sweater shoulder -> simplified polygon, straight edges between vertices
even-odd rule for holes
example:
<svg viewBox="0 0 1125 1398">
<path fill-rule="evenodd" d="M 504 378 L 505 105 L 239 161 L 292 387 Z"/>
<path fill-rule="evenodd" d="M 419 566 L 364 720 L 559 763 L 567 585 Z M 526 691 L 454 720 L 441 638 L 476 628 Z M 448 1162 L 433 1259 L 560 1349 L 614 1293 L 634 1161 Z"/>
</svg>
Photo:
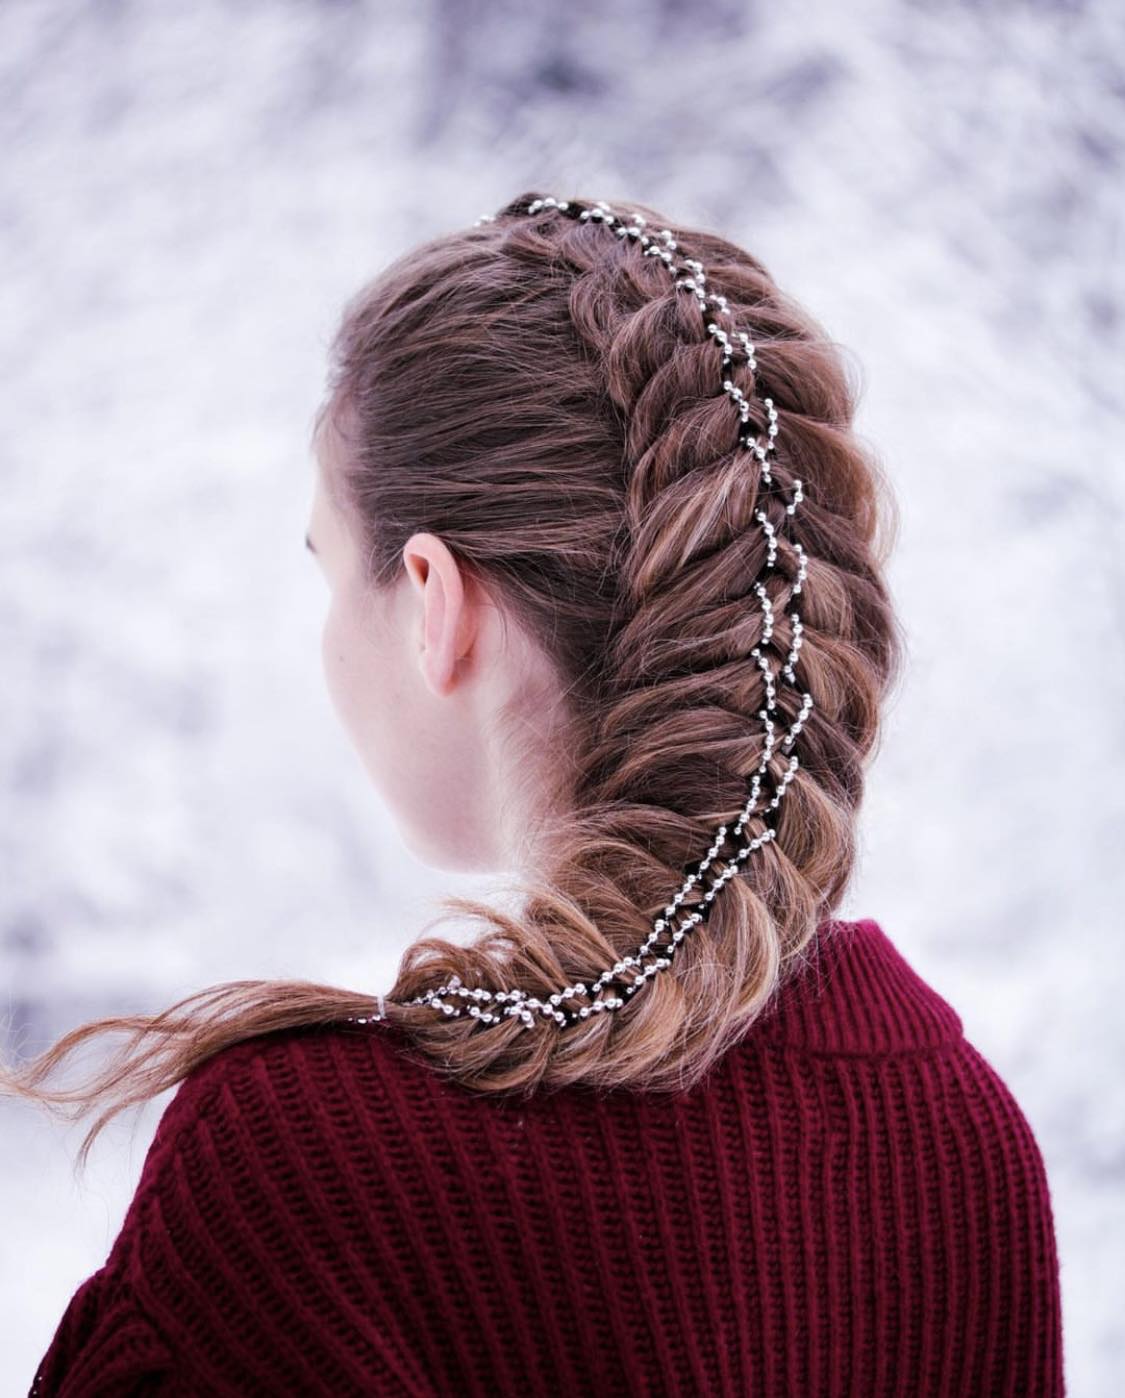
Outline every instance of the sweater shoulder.
<svg viewBox="0 0 1125 1398">
<path fill-rule="evenodd" d="M 318 1025 L 286 1027 L 244 1039 L 216 1051 L 181 1080 L 161 1120 L 157 1135 L 171 1137 L 201 1121 L 214 1121 L 226 1115 L 251 1111 L 258 1120 L 276 1122 L 306 1110 L 317 1100 L 332 1101 L 357 1085 L 349 1080 L 358 1072 L 364 1079 L 364 1088 L 377 1090 L 387 1077 L 416 1074 L 424 1068 L 410 1057 L 404 1034 L 385 1022 L 366 1023 L 332 1022 Z"/>
<path fill-rule="evenodd" d="M 919 973 L 876 919 L 868 917 L 855 920 L 835 920 L 822 924 L 797 963 L 788 968 L 765 1011 L 751 1027 L 751 1035 L 761 1040 L 818 1053 L 865 1056 L 943 1050 L 963 1042 L 963 1022 L 957 1010 Z"/>
<path fill-rule="evenodd" d="M 406 1063 L 389 1025 L 329 1024 L 278 1029 L 227 1045 L 204 1060 L 181 1081 L 158 1123 L 123 1224 L 106 1265 L 126 1278 L 155 1316 L 173 1315 L 176 1291 L 164 1286 L 191 1256 L 225 1274 L 229 1266 L 240 1271 L 249 1261 L 246 1238 L 257 1235 L 262 1264 L 275 1244 L 284 1251 L 295 1238 L 330 1219 L 340 1196 L 367 1189 L 371 1202 L 387 1202 L 394 1190 L 387 1171 L 408 1163 L 408 1142 L 395 1131 L 396 1102 L 426 1082 L 424 1069 Z M 269 1201 L 269 1237 L 259 1227 L 265 1201 Z"/>
<path fill-rule="evenodd" d="M 415 1365 L 393 1331 L 401 1194 L 398 1169 L 409 1138 L 393 1129 L 393 1101 L 385 1086 L 398 1064 L 383 1026 L 328 1025 L 273 1031 L 218 1049 L 181 1080 L 157 1124 L 137 1185 L 106 1262 L 75 1293 L 36 1374 L 35 1398 L 121 1393 L 319 1392 L 323 1367 L 342 1355 L 337 1331 L 318 1327 L 315 1341 L 296 1342 L 293 1332 L 328 1306 L 362 1338 L 364 1370 L 380 1392 L 422 1392 Z M 368 1291 L 360 1310 L 349 1277 Z"/>
<path fill-rule="evenodd" d="M 115 1251 L 126 1250 L 143 1229 L 142 1216 L 152 1208 L 168 1207 L 169 1199 L 182 1194 L 186 1181 L 198 1179 L 203 1191 L 200 1200 L 213 1219 L 235 1197 L 225 1187 L 251 1195 L 265 1176 L 286 1178 L 300 1172 L 306 1159 L 364 1147 L 363 1137 L 379 1126 L 402 1088 L 390 1080 L 426 1080 L 426 1069 L 407 1060 L 400 1034 L 386 1023 L 359 1025 L 334 1023 L 275 1030 L 227 1045 L 206 1058 L 177 1084 L 155 1128 Z"/>
</svg>

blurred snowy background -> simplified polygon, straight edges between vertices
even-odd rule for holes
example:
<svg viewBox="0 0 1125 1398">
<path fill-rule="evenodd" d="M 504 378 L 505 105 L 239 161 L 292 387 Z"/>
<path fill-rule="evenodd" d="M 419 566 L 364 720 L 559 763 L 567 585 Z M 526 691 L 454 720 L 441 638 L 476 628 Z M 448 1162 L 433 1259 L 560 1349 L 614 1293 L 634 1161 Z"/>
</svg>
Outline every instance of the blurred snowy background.
<svg viewBox="0 0 1125 1398">
<path fill-rule="evenodd" d="M 1068 1380 L 1075 1396 L 1120 1393 L 1125 1242 L 1125 957 L 1120 910 L 1125 889 L 1125 467 L 1121 451 L 1125 366 L 1125 7 L 1117 3 L 725 3 L 388 0 L 386 4 L 195 0 L 187 6 L 9 0 L 0 9 L 0 351 L 5 397 L 1 423 L 0 984 L 11 1049 L 30 1052 L 92 1015 L 151 1009 L 230 977 L 301 976 L 380 990 L 440 892 L 481 890 L 415 865 L 367 787 L 323 692 L 317 643 L 326 590 L 302 542 L 313 481 L 306 437 L 323 387 L 325 346 L 344 298 L 406 244 L 475 219 L 526 187 L 586 197 L 634 197 L 742 240 L 861 361 L 866 386 L 859 424 L 889 465 L 904 511 L 892 578 L 911 638 L 911 669 L 871 776 L 860 872 L 844 916 L 875 916 L 918 969 L 961 1010 L 968 1033 L 1018 1095 L 1048 1162 L 1060 1241 Z M 69 1169 L 84 1127 L 0 1103 L 0 1389 L 22 1393 L 73 1288 L 105 1260 L 165 1098 L 110 1127 L 80 1188 Z"/>
</svg>

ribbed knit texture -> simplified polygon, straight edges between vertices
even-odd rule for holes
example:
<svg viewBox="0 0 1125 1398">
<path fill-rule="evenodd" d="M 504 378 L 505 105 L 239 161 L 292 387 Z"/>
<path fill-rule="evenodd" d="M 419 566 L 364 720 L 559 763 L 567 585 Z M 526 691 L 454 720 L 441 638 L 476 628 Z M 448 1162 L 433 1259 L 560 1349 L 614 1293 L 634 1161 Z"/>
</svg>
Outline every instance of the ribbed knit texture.
<svg viewBox="0 0 1125 1398">
<path fill-rule="evenodd" d="M 917 975 L 874 919 L 825 923 L 815 956 L 700 1085 L 669 1098 L 572 1086 L 523 1101 L 467 1093 L 410 1056 L 403 1033 L 384 1023 L 280 1032 L 223 1050 L 180 1084 L 157 1128 L 135 1196 L 105 1265 L 76 1290 L 30 1388 L 35 1397 L 99 1395 L 737 1395 L 792 1398 L 1063 1395 L 1059 1277 L 1051 1199 L 1038 1143 L 1009 1088 L 965 1036 L 958 1013 Z"/>
</svg>

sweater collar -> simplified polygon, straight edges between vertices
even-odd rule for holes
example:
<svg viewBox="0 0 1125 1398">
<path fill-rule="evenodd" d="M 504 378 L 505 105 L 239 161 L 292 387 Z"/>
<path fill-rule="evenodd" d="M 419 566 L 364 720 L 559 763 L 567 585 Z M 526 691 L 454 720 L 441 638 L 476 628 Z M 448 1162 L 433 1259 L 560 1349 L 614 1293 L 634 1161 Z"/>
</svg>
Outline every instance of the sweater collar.
<svg viewBox="0 0 1125 1398">
<path fill-rule="evenodd" d="M 964 1024 L 954 1008 L 914 969 L 874 917 L 854 920 L 833 919 L 821 924 L 799 962 L 786 972 L 769 1006 L 750 1028 L 750 1036 L 813 1051 L 853 1053 L 882 1053 L 941 1046 L 962 1038 Z"/>
</svg>

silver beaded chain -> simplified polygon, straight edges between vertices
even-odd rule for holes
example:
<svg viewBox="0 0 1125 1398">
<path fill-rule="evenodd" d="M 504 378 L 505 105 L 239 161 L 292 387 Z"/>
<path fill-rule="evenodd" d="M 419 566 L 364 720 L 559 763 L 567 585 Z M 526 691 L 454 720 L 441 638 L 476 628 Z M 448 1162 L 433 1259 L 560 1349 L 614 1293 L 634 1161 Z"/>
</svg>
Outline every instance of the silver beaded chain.
<svg viewBox="0 0 1125 1398">
<path fill-rule="evenodd" d="M 616 962 L 590 984 L 578 982 L 542 1000 L 516 988 L 498 991 L 464 986 L 458 975 L 406 1003 L 426 1004 L 448 1016 L 469 1014 L 484 1023 L 500 1022 L 504 1016 L 518 1016 L 525 1028 L 532 1028 L 536 1012 L 560 1028 L 596 1013 L 616 1011 L 653 976 L 670 966 L 682 939 L 705 918 L 716 895 L 754 851 L 777 836 L 776 826 L 767 826 L 763 833 L 741 846 L 702 897 L 703 909 L 694 909 L 671 932 L 669 942 L 656 946 L 681 904 L 716 859 L 729 833 L 736 843 L 757 807 L 762 779 L 775 746 L 775 676 L 762 649 L 773 637 L 773 608 L 760 578 L 754 585 L 765 618 L 761 641 L 750 652 L 765 676 L 766 704 L 758 713 L 765 727 L 765 749 L 751 780 L 751 793 L 731 831 L 720 824 L 705 858 L 685 881 L 637 951 Z M 612 228 L 619 238 L 632 238 L 673 271 L 676 287 L 691 292 L 700 305 L 708 331 L 722 347 L 722 387 L 737 405 L 743 425 L 749 421 L 751 404 L 729 375 L 737 353 L 729 334 L 708 310 L 709 302 L 729 318 L 727 298 L 707 290 L 704 269 L 698 260 L 685 257 L 678 265 L 673 255 L 679 247 L 671 231 L 663 228 L 655 238 L 646 232 L 646 219 L 636 212 L 626 224 L 601 199 L 590 206 L 547 197 L 533 199 L 525 208 L 529 216 L 549 208 L 580 221 L 598 221 Z M 774 454 L 779 418 L 771 397 L 762 397 L 770 421 L 764 443 L 743 428 L 738 439 L 760 462 L 763 482 L 773 485 L 769 459 Z M 802 641 L 802 625 L 796 609 L 790 612 L 793 642 L 781 674 L 796 688 L 795 666 Z M 812 695 L 804 691 L 801 711 L 778 746 L 788 752 L 813 708 Z M 791 752 L 787 768 L 763 813 L 778 807 L 800 764 L 797 755 Z M 760 508 L 754 513 L 766 536 L 768 548 L 766 568 L 774 566 L 777 553 L 776 531 Z M 745 331 L 734 329 L 743 357 L 752 371 L 758 370 L 753 343 Z M 800 593 L 807 574 L 807 556 L 799 542 L 789 539 L 800 561 L 792 594 Z M 378 1011 L 373 1015 L 350 1018 L 359 1024 L 385 1019 L 385 996 L 377 995 Z M 785 512 L 792 517 L 803 496 L 801 479 L 793 478 L 793 497 Z M 600 994 L 611 982 L 626 978 L 622 994 Z M 476 220 L 476 225 L 494 221 L 497 215 L 485 214 Z"/>
</svg>

